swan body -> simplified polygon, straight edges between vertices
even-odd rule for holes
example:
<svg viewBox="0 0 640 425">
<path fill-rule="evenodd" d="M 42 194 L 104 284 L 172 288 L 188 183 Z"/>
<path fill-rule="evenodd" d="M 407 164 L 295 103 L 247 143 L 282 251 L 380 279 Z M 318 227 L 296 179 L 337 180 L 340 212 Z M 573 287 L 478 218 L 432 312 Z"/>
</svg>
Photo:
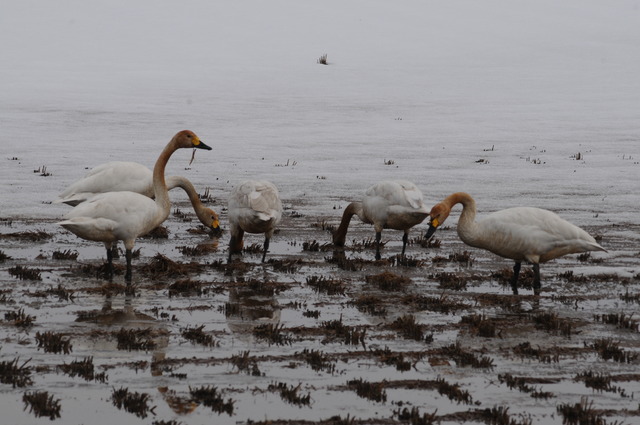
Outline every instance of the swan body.
<svg viewBox="0 0 640 425">
<path fill-rule="evenodd" d="M 66 229 L 86 240 L 103 242 L 106 248 L 110 274 L 112 274 L 112 257 L 111 250 L 113 243 L 122 240 L 125 246 L 126 252 L 127 267 L 125 278 L 129 283 L 131 279 L 131 257 L 136 238 L 147 233 L 162 223 L 168 216 L 170 212 L 170 201 L 164 174 L 166 165 L 170 157 L 178 148 L 196 148 L 212 150 L 205 144 L 191 131 L 185 130 L 176 134 L 166 146 L 160 155 L 155 165 L 153 173 L 153 185 L 155 200 L 141 194 L 129 191 L 109 192 L 96 195 L 75 207 L 65 216 L 65 220 L 58 223 Z"/>
<path fill-rule="evenodd" d="M 72 184 L 63 192 L 59 196 L 55 203 L 64 203 L 72 206 L 76 206 L 99 194 L 122 191 L 135 192 L 151 198 L 154 196 L 153 179 L 153 172 L 144 165 L 135 162 L 113 161 L 96 166 L 83 177 Z M 217 213 L 202 204 L 192 183 L 186 178 L 179 176 L 170 176 L 165 179 L 169 191 L 179 186 L 187 193 L 195 212 L 202 224 L 209 228 L 217 229 L 219 225 Z"/>
<path fill-rule="evenodd" d="M 592 236 L 582 229 L 561 218 L 556 214 L 548 210 L 530 207 L 518 207 L 501 210 L 490 214 L 482 220 L 476 222 L 476 205 L 474 199 L 467 193 L 459 192 L 451 195 L 431 209 L 430 227 L 425 237 L 428 239 L 447 218 L 453 206 L 459 203 L 464 207 L 458 222 L 457 231 L 462 241 L 471 246 L 484 249 L 503 257 L 515 260 L 514 273 L 511 283 L 514 294 L 517 294 L 517 281 L 521 263 L 525 261 L 534 264 L 534 292 L 538 295 L 540 286 L 539 264 L 569 254 L 590 251 L 606 251 Z"/>
<path fill-rule="evenodd" d="M 228 203 L 228 213 L 231 237 L 229 248 L 229 260 L 231 255 L 242 251 L 244 233 L 265 233 L 265 238 L 262 261 L 265 261 L 267 251 L 276 226 L 282 218 L 282 205 L 277 188 L 269 181 L 249 180 L 240 184 L 232 191 Z"/>
<path fill-rule="evenodd" d="M 404 230 L 402 255 L 404 255 L 408 239 L 409 230 L 414 226 L 421 223 L 429 214 L 423 200 L 423 194 L 412 182 L 401 180 L 394 181 L 383 181 L 376 184 L 367 189 L 362 200 L 358 202 L 352 202 L 345 208 L 340 225 L 333 235 L 333 243 L 337 246 L 344 246 L 347 230 L 353 215 L 357 215 L 364 223 L 373 224 L 376 235 L 376 259 L 380 260 L 380 249 L 381 233 L 383 229 Z"/>
</svg>

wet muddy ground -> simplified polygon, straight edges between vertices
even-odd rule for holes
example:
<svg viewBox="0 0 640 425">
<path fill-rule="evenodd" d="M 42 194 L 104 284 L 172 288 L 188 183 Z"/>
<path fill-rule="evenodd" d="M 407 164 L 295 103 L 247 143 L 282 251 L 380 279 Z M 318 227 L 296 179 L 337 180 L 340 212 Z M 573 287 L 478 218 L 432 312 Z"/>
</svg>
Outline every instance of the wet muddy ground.
<svg viewBox="0 0 640 425">
<path fill-rule="evenodd" d="M 640 314 L 640 255 L 633 225 L 587 228 L 610 252 L 568 256 L 541 266 L 543 285 L 540 297 L 533 297 L 526 272 L 519 297 L 510 294 L 511 262 L 461 244 L 451 223 L 428 245 L 420 240 L 425 224 L 414 229 L 406 258 L 400 258 L 401 232 L 384 231 L 383 260 L 374 262 L 373 229 L 354 220 L 344 250 L 333 249 L 329 232 L 338 223 L 341 210 L 332 215 L 314 215 L 311 208 L 288 207 L 265 263 L 260 264 L 262 236 L 247 235 L 244 255 L 226 264 L 228 231 L 216 238 L 205 234 L 185 204 L 177 206 L 165 224 L 166 234 L 138 240 L 132 291 L 125 290 L 122 255 L 112 283 L 101 277 L 105 254 L 102 245 L 83 241 L 48 220 L 0 220 L 0 402 L 4 423 L 21 424 L 59 422 L 69 424 L 137 423 L 146 424 L 296 424 L 488 423 L 495 424 L 624 423 L 638 423 L 640 416 Z M 225 224 L 226 216 L 220 205 L 212 204 Z"/>
</svg>

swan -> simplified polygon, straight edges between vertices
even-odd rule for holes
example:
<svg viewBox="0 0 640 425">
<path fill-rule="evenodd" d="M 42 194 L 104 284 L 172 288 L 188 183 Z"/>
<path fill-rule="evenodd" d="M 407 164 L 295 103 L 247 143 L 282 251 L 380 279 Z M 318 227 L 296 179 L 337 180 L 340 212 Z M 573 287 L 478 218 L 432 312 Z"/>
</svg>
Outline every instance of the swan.
<svg viewBox="0 0 640 425">
<path fill-rule="evenodd" d="M 408 239 L 409 230 L 414 226 L 421 223 L 429 214 L 423 200 L 423 196 L 421 192 L 412 182 L 401 180 L 394 181 L 382 181 L 367 189 L 361 202 L 352 202 L 346 208 L 343 214 L 340 225 L 333 235 L 333 243 L 337 246 L 344 246 L 346 235 L 351 218 L 355 213 L 364 223 L 373 224 L 376 234 L 376 260 L 380 260 L 380 249 L 381 233 L 383 229 L 404 230 L 402 255 L 404 255 Z"/>
<path fill-rule="evenodd" d="M 96 166 L 82 178 L 71 184 L 66 190 L 61 193 L 55 203 L 64 203 L 71 206 L 75 206 L 100 193 L 122 191 L 136 192 L 151 198 L 154 196 L 153 181 L 153 172 L 145 166 L 136 162 L 112 161 Z M 195 212 L 202 224 L 209 228 L 217 229 L 219 221 L 216 213 L 202 204 L 192 183 L 186 178 L 179 176 L 170 176 L 165 179 L 169 191 L 179 186 L 187 193 Z"/>
<path fill-rule="evenodd" d="M 158 158 L 153 171 L 153 184 L 155 200 L 141 194 L 128 191 L 110 192 L 99 194 L 76 206 L 65 216 L 65 220 L 58 223 L 63 227 L 80 237 L 87 240 L 103 242 L 107 250 L 109 276 L 113 275 L 112 256 L 112 244 L 120 240 L 124 242 L 126 250 L 126 267 L 125 280 L 130 284 L 132 275 L 131 266 L 131 257 L 136 238 L 147 233 L 162 223 L 168 216 L 170 212 L 170 201 L 164 175 L 166 165 L 170 157 L 177 149 L 186 148 L 213 149 L 201 141 L 192 131 L 184 130 L 177 133 L 166 146 Z"/>
<path fill-rule="evenodd" d="M 514 294 L 518 294 L 517 283 L 522 260 L 533 264 L 534 278 L 534 294 L 538 295 L 540 290 L 540 279 L 539 264 L 569 254 L 590 251 L 606 251 L 592 236 L 582 229 L 561 218 L 556 214 L 548 210 L 530 207 L 518 207 L 501 210 L 490 214 L 480 221 L 476 222 L 476 205 L 474 199 L 467 193 L 459 192 L 450 195 L 430 210 L 430 226 L 424 238 L 429 239 L 440 225 L 442 225 L 450 213 L 452 207 L 458 203 L 462 204 L 463 209 L 458 221 L 457 230 L 460 239 L 468 245 L 488 250 L 498 255 L 515 261 L 513 278 L 510 283 Z"/>
<path fill-rule="evenodd" d="M 264 262 L 275 227 L 281 219 L 282 213 L 282 205 L 277 188 L 271 182 L 258 180 L 247 180 L 236 187 L 232 192 L 228 201 L 228 216 L 230 224 L 229 262 L 232 254 L 242 252 L 244 233 L 265 233 L 262 261 Z"/>
</svg>

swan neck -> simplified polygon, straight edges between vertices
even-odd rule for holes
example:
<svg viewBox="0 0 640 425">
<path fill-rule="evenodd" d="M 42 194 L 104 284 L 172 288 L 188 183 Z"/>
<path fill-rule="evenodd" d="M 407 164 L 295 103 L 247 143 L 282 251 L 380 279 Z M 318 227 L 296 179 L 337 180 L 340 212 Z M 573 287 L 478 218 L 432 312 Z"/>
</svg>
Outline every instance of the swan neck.
<svg viewBox="0 0 640 425">
<path fill-rule="evenodd" d="M 474 199 L 468 194 L 463 192 L 459 192 L 451 195 L 443 201 L 450 210 L 455 204 L 462 204 L 463 209 L 458 221 L 457 230 L 459 235 L 464 242 L 467 242 L 472 235 L 475 228 L 476 206 Z"/>
<path fill-rule="evenodd" d="M 166 182 L 169 190 L 178 187 L 184 190 L 188 197 L 195 211 L 203 206 L 195 188 L 191 182 L 187 179 L 183 177 L 179 176 L 170 176 L 166 178 Z"/>
<path fill-rule="evenodd" d="M 170 212 L 170 199 L 168 194 L 168 190 L 165 179 L 165 172 L 166 164 L 173 153 L 177 149 L 176 146 L 175 139 L 171 139 L 173 140 L 165 147 L 155 163 L 153 174 L 153 188 L 156 205 L 160 207 L 165 216 L 162 218 L 162 222 Z"/>
<path fill-rule="evenodd" d="M 348 205 L 345 209 L 339 226 L 334 235 L 334 241 L 338 241 L 344 243 L 349 224 L 354 214 L 361 216 L 362 212 L 362 204 L 359 202 L 353 202 Z"/>
</svg>

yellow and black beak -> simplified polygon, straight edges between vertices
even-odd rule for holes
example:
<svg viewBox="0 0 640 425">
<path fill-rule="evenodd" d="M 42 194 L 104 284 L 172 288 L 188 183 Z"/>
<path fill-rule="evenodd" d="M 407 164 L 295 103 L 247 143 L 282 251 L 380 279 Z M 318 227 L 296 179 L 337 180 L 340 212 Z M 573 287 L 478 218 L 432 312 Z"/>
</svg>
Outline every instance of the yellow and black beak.
<svg viewBox="0 0 640 425">
<path fill-rule="evenodd" d="M 203 142 L 198 139 L 199 140 L 194 141 L 194 148 L 209 150 L 212 150 L 212 148 Z"/>
<path fill-rule="evenodd" d="M 430 221 L 430 225 L 428 230 L 426 234 L 425 235 L 425 240 L 429 240 L 433 235 L 437 229 L 440 224 L 437 218 L 435 218 Z"/>
</svg>

